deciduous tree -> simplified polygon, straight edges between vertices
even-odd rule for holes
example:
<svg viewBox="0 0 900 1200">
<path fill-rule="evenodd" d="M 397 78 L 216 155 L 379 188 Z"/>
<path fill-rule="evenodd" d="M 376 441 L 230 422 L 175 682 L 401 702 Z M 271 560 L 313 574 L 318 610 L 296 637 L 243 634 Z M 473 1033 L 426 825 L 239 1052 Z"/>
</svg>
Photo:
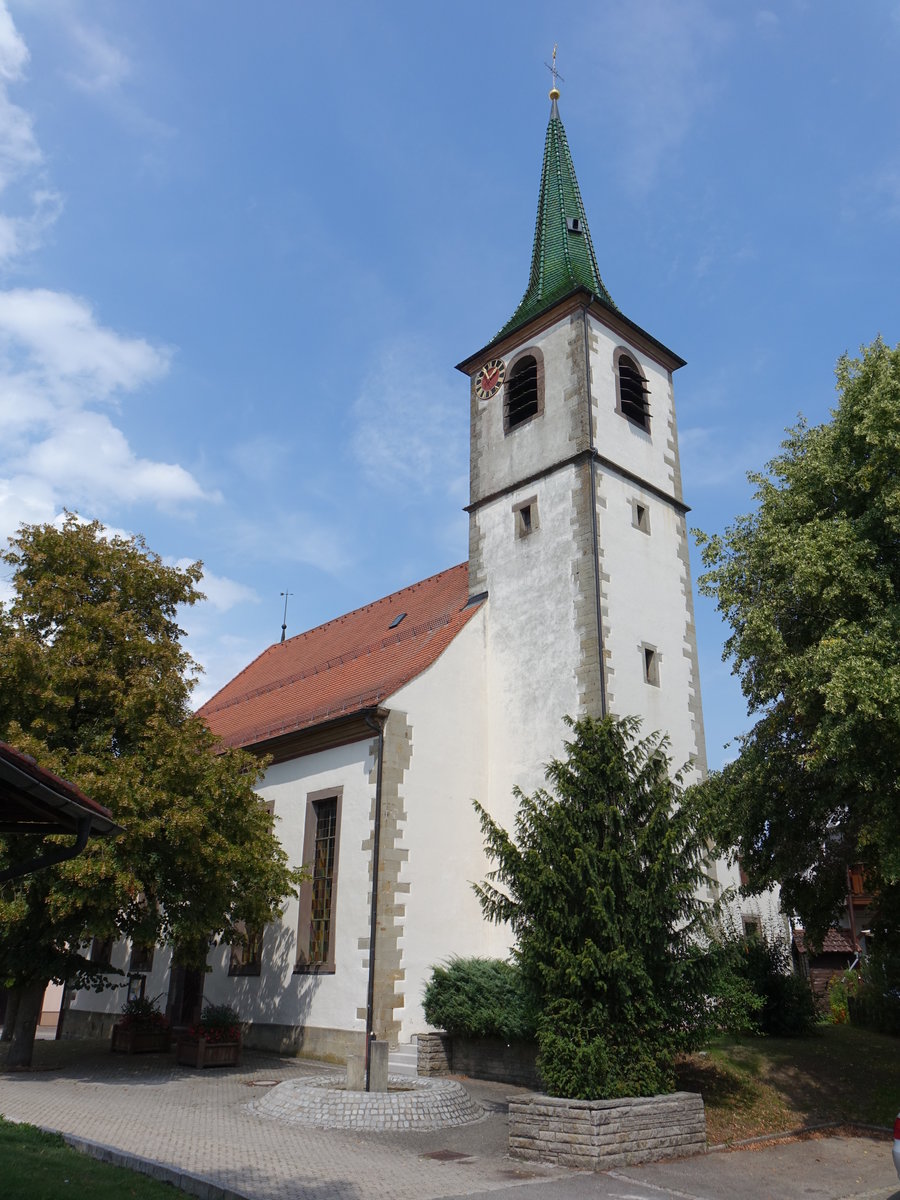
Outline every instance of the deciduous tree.
<svg viewBox="0 0 900 1200">
<path fill-rule="evenodd" d="M 63 525 L 24 526 L 1 558 L 12 569 L 13 599 L 0 613 L 0 736 L 110 808 L 123 831 L 118 837 L 92 839 L 82 856 L 0 887 L 0 980 L 20 990 L 15 1060 L 30 1061 L 36 1007 L 47 981 L 56 980 L 80 986 L 98 982 L 98 968 L 88 962 L 83 951 L 90 938 L 128 935 L 145 944 L 168 942 L 180 964 L 203 967 L 212 937 L 238 938 L 237 922 L 256 928 L 272 918 L 297 881 L 254 790 L 262 764 L 247 752 L 223 750 L 188 705 L 196 667 L 182 645 L 176 610 L 201 599 L 199 562 L 183 569 L 167 566 L 138 538 L 107 536 L 98 523 L 86 524 L 69 514 Z M 21 835 L 0 841 L 0 863 L 32 856 L 35 843 Z"/>
<path fill-rule="evenodd" d="M 878 339 L 855 359 L 841 358 L 837 366 L 839 401 L 830 421 L 813 428 L 802 422 L 789 431 L 781 452 L 763 472 L 749 476 L 756 486 L 756 510 L 737 519 L 721 536 L 700 536 L 705 573 L 699 587 L 714 599 L 732 631 L 725 646 L 757 724 L 740 739 L 739 757 L 702 786 L 717 807 L 719 840 L 724 847 L 734 846 L 755 890 L 780 882 L 786 909 L 799 912 L 813 941 L 819 940 L 847 897 L 847 867 L 862 861 L 881 908 L 879 938 L 897 941 L 900 912 L 900 347 L 891 349 Z"/>
</svg>

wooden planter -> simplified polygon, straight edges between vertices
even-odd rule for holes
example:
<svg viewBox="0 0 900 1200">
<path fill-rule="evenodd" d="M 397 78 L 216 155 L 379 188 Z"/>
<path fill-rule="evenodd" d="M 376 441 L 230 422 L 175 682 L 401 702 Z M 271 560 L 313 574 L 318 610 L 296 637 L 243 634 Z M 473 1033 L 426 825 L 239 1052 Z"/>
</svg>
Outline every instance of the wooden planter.
<svg viewBox="0 0 900 1200">
<path fill-rule="evenodd" d="M 162 1052 L 168 1052 L 171 1048 L 171 1029 L 144 1031 L 115 1024 L 112 1031 L 112 1038 L 111 1047 L 112 1051 L 133 1054 L 137 1053 Z"/>
<path fill-rule="evenodd" d="M 177 1064 L 200 1068 L 216 1066 L 236 1066 L 240 1064 L 241 1050 L 241 1042 L 210 1042 L 201 1037 L 196 1040 L 179 1041 L 177 1045 Z"/>
</svg>

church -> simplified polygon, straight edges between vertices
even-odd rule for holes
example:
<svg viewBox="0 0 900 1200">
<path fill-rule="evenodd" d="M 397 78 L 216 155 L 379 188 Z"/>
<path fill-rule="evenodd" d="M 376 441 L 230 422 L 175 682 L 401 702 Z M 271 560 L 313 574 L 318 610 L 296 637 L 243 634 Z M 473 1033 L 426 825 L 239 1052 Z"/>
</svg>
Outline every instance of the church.
<svg viewBox="0 0 900 1200">
<path fill-rule="evenodd" d="M 193 981 L 168 977 L 167 954 L 144 966 L 147 996 L 168 990 L 170 1012 L 178 1021 L 203 999 L 233 1005 L 250 1025 L 246 1044 L 336 1058 L 360 1051 L 371 1034 L 395 1045 L 426 1029 L 421 997 L 433 966 L 455 955 L 506 956 L 510 935 L 485 921 L 471 885 L 488 872 L 473 797 L 506 827 L 513 828 L 516 784 L 528 793 L 544 783 L 545 763 L 564 753 L 564 715 L 639 715 L 645 731 L 668 732 L 674 766 L 690 762 L 694 779 L 705 773 L 706 761 L 685 505 L 680 469 L 672 378 L 684 360 L 618 309 L 601 277 L 554 87 L 545 142 L 529 281 L 523 298 L 501 330 L 457 365 L 468 381 L 470 414 L 469 560 L 267 649 L 204 705 L 199 713 L 224 741 L 272 758 L 257 790 L 294 865 L 306 864 L 311 878 L 285 908 L 281 922 L 249 934 L 246 946 L 213 948 L 210 973 Z M 712 889 L 736 882 L 721 862 Z M 71 1015 L 100 999 L 78 995 Z"/>
</svg>

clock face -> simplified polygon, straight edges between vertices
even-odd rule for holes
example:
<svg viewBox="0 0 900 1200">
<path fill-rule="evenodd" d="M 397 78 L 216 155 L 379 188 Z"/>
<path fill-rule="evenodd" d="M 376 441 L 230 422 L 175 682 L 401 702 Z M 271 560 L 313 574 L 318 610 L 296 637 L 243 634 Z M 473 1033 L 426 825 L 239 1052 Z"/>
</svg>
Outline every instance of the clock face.
<svg viewBox="0 0 900 1200">
<path fill-rule="evenodd" d="M 476 377 L 475 389 L 477 397 L 481 400 L 485 400 L 495 395 L 502 385 L 505 377 L 505 364 L 502 359 L 494 359 L 485 364 L 481 369 Z"/>
</svg>

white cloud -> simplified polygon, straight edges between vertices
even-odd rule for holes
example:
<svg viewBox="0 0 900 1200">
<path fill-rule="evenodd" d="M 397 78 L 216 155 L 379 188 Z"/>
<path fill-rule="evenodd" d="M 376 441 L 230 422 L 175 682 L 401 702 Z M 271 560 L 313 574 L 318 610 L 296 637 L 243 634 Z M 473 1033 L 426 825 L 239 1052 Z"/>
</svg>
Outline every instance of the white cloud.
<svg viewBox="0 0 900 1200">
<path fill-rule="evenodd" d="M 155 461 L 139 456 L 107 414 L 96 409 L 120 403 L 123 397 L 160 380 L 169 370 L 171 351 L 144 338 L 121 334 L 100 322 L 87 299 L 46 288 L 16 288 L 0 291 L 0 533 L 6 537 L 22 523 L 49 520 L 63 507 L 93 510 L 112 504 L 150 503 L 166 509 L 220 498 L 216 492 L 207 492 L 188 470 L 176 463 Z M 43 163 L 30 114 L 10 101 L 6 88 L 22 79 L 30 55 L 4 3 L 0 0 L 0 191 L 13 179 L 34 175 L 31 214 L 0 213 L 0 266 L 33 247 L 62 209 L 61 197 L 37 174 Z M 95 90 L 114 87 L 127 73 L 127 60 L 100 34 L 73 25 Z"/>
<path fill-rule="evenodd" d="M 147 502 L 170 508 L 176 504 L 218 498 L 204 492 L 192 475 L 179 465 L 152 461 L 135 455 L 121 431 L 114 426 L 105 414 L 85 411 L 61 416 L 49 436 L 35 443 L 23 457 L 21 464 L 25 471 L 51 484 L 57 494 L 67 501 L 95 507 L 111 501 L 128 503 Z"/>
<path fill-rule="evenodd" d="M 77 68 L 68 72 L 67 77 L 71 83 L 82 91 L 93 93 L 115 91 L 131 73 L 132 66 L 128 55 L 120 48 L 116 46 L 98 29 L 88 27 L 72 19 L 68 24 L 70 35 L 81 60 Z"/>
<path fill-rule="evenodd" d="M 598 37 L 598 53 L 616 110 L 614 119 L 626 134 L 625 177 L 632 190 L 643 193 L 653 185 L 664 162 L 688 136 L 697 114 L 715 95 L 714 75 L 709 62 L 731 32 L 716 6 L 705 0 L 640 0 L 636 3 L 605 8 Z"/>
<path fill-rule="evenodd" d="M 759 9 L 753 18 L 758 29 L 765 33 L 773 33 L 780 27 L 780 18 L 775 12 L 765 9 Z"/>
<path fill-rule="evenodd" d="M 170 353 L 167 349 L 153 346 L 144 339 L 123 336 L 98 323 L 88 302 L 78 297 L 45 289 L 14 289 L 0 293 L 0 353 L 7 361 L 16 360 L 58 398 L 75 390 L 80 398 L 106 399 L 116 391 L 129 391 L 161 377 L 168 371 Z"/>
<path fill-rule="evenodd" d="M 396 343 L 385 347 L 365 380 L 353 408 L 355 431 L 352 441 L 353 454 L 367 480 L 381 490 L 410 496 L 414 503 L 424 493 L 455 494 L 457 482 L 464 473 L 462 451 L 466 444 L 467 409 L 460 401 L 459 389 L 439 375 L 422 369 L 421 364 L 434 360 L 435 355 L 409 344 Z"/>
<path fill-rule="evenodd" d="M 259 596 L 253 589 L 228 577 L 217 575 L 205 568 L 199 588 L 206 596 L 206 602 L 218 612 L 223 613 L 241 603 L 259 603 Z M 186 570 L 194 561 L 188 558 L 177 559 L 172 564 L 180 570 Z"/>
</svg>

